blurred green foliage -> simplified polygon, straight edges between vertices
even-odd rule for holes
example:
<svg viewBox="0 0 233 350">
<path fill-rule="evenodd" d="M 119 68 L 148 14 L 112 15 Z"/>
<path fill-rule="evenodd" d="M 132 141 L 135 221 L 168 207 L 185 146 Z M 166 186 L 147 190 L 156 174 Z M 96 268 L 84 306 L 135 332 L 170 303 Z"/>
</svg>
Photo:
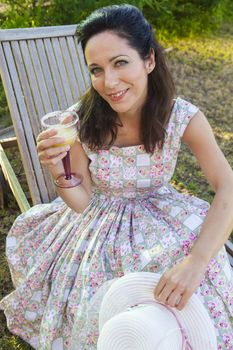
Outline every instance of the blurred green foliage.
<svg viewBox="0 0 233 350">
<path fill-rule="evenodd" d="M 231 22 L 233 25 L 233 4 L 232 0 L 192 0 L 190 1 L 180 0 L 158 1 L 161 5 L 163 2 L 164 7 L 153 7 L 157 15 L 149 19 L 156 28 L 158 32 L 162 32 L 165 37 L 174 36 L 190 37 L 204 35 L 212 33 L 221 28 L 225 22 Z M 151 12 L 147 6 L 144 10 L 145 17 L 148 17 Z M 157 1 L 150 0 L 147 2 L 157 3 Z"/>
<path fill-rule="evenodd" d="M 52 0 L 48 1 L 40 0 L 6 0 L 2 3 L 6 5 L 4 12 L 3 10 L 0 15 L 0 24 L 2 28 L 10 28 L 70 24 L 78 23 L 94 10 L 100 7 L 115 4 L 127 3 L 138 6 L 144 13 L 146 17 L 155 27 L 158 32 L 163 33 L 163 35 L 188 36 L 198 35 L 212 32 L 220 27 L 226 21 L 233 23 L 233 0 L 127 0 L 115 0 L 114 2 L 110 0 Z"/>
</svg>

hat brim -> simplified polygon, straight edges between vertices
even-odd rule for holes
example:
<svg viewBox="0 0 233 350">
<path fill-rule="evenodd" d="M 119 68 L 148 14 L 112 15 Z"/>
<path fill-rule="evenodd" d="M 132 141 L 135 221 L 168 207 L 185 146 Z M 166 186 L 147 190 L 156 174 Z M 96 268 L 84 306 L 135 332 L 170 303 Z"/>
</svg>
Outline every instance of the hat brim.
<svg viewBox="0 0 233 350">
<path fill-rule="evenodd" d="M 132 272 L 120 278 L 114 282 L 103 298 L 100 309 L 99 318 L 99 331 L 101 331 L 106 322 L 116 315 L 127 310 L 130 307 L 140 304 L 158 304 L 154 297 L 154 289 L 161 277 L 160 274 L 149 272 Z M 194 350 L 217 350 L 217 341 L 214 326 L 207 311 L 197 296 L 194 293 L 184 308 L 180 310 L 173 308 L 172 309 L 178 319 L 185 330 L 189 341 Z"/>
</svg>

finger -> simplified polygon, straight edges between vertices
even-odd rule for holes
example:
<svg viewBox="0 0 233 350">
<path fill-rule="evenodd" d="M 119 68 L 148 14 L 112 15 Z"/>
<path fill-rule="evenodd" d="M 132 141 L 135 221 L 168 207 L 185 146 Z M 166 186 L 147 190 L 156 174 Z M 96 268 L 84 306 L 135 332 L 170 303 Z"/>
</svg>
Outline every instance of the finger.
<svg viewBox="0 0 233 350">
<path fill-rule="evenodd" d="M 67 124 L 73 121 L 74 118 L 73 117 L 70 113 L 69 115 L 65 115 L 61 122 L 61 124 Z"/>
<path fill-rule="evenodd" d="M 155 298 L 159 298 L 158 297 L 162 291 L 165 286 L 167 282 L 167 278 L 163 275 L 160 279 L 158 283 L 157 284 L 156 289 L 155 287 L 154 294 Z"/>
<path fill-rule="evenodd" d="M 44 150 L 43 151 L 38 153 L 39 159 L 48 159 L 53 158 L 59 155 L 60 153 L 69 151 L 70 150 L 70 146 L 68 145 L 64 145 L 66 146 L 54 147 L 48 148 Z"/>
<path fill-rule="evenodd" d="M 154 293 L 156 298 L 160 298 L 159 297 L 164 290 L 165 287 L 172 288 L 172 290 L 175 289 L 177 283 L 176 283 L 171 280 L 172 276 L 170 275 L 169 270 L 168 270 L 164 272 L 164 273 L 157 284 L 156 289 L 155 287 Z"/>
<path fill-rule="evenodd" d="M 186 305 L 188 301 L 192 294 L 193 293 L 189 290 L 187 290 L 182 296 L 180 300 L 176 306 L 176 307 L 178 310 L 182 310 Z"/>
<path fill-rule="evenodd" d="M 160 302 L 167 303 L 167 300 L 170 295 L 174 290 L 175 287 L 174 286 L 170 284 L 166 284 L 162 291 L 161 292 L 158 296 L 157 298 Z"/>
<path fill-rule="evenodd" d="M 172 306 L 175 307 L 178 309 L 179 307 L 179 310 L 181 306 L 181 302 L 183 297 L 182 295 L 178 297 L 174 305 Z"/>
<path fill-rule="evenodd" d="M 53 147 L 53 148 L 60 144 L 64 143 L 65 141 L 65 139 L 60 137 L 50 137 L 52 138 L 45 139 L 40 141 L 37 145 L 37 149 L 38 151 L 42 151 L 49 148 Z"/>
<path fill-rule="evenodd" d="M 46 139 L 53 136 L 57 134 L 57 130 L 55 129 L 49 129 L 42 131 L 39 135 L 38 133 L 38 137 L 37 135 L 36 141 L 39 142 L 42 140 Z"/>
<path fill-rule="evenodd" d="M 55 165 L 60 161 L 66 156 L 67 152 L 63 152 L 56 157 L 49 159 L 43 159 L 39 162 L 41 162 L 41 164 L 46 165 Z"/>
<path fill-rule="evenodd" d="M 171 293 L 177 289 L 177 290 L 179 290 L 181 289 L 176 287 L 180 287 L 179 286 L 172 276 L 170 275 L 168 271 L 166 271 L 161 278 L 161 279 L 157 285 L 155 292 L 156 298 L 161 302 L 166 303 Z"/>
<path fill-rule="evenodd" d="M 179 291 L 180 290 L 175 289 L 168 297 L 166 301 L 166 304 L 172 307 L 174 307 L 178 306 L 180 302 L 183 295 L 184 294 Z"/>
</svg>

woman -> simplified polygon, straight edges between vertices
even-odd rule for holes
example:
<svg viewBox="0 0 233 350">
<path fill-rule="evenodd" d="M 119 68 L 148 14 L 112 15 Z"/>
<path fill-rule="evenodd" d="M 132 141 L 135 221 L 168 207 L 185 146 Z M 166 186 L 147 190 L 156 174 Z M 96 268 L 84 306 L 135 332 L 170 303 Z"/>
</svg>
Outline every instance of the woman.
<svg viewBox="0 0 233 350">
<path fill-rule="evenodd" d="M 182 311 L 194 293 L 199 296 L 215 327 L 219 349 L 233 349 L 233 276 L 224 246 L 233 228 L 233 172 L 216 143 L 211 129 L 203 113 L 195 106 L 180 98 L 174 99 L 174 86 L 166 65 L 161 48 L 155 39 L 151 27 L 137 8 L 129 5 L 107 7 L 96 11 L 79 26 L 77 32 L 91 77 L 91 88 L 75 108 L 80 116 L 79 138 L 71 150 L 72 170 L 83 175 L 83 184 L 71 189 L 56 189 L 63 201 L 35 206 L 16 220 L 8 236 L 7 253 L 11 271 L 16 290 L 1 301 L 1 308 L 5 310 L 10 330 L 38 349 L 69 349 L 74 346 L 78 349 L 96 349 L 98 337 L 98 303 L 91 302 L 95 296 L 100 302 L 114 280 L 131 272 L 144 271 L 160 273 L 161 277 L 154 289 L 155 300 Z M 169 183 L 174 171 L 181 141 L 187 144 L 195 156 L 215 194 L 212 204 L 195 197 L 179 193 Z M 38 155 L 42 164 L 47 167 L 55 179 L 62 171 L 62 160 L 70 146 L 52 147 L 63 140 L 56 137 L 56 130 L 40 132 L 37 139 Z"/>
</svg>

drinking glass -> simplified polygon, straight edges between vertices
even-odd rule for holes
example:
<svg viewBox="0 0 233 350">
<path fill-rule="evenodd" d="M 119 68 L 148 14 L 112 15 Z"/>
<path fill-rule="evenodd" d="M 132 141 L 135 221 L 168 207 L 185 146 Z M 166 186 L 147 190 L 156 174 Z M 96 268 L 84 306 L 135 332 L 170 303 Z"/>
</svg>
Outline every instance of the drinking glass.
<svg viewBox="0 0 233 350">
<path fill-rule="evenodd" d="M 56 111 L 49 113 L 42 117 L 41 122 L 43 129 L 53 129 L 57 130 L 57 134 L 53 137 L 60 137 L 66 140 L 62 143 L 58 143 L 53 147 L 58 147 L 68 145 L 72 146 L 77 138 L 79 118 L 77 114 L 73 111 Z M 84 177 L 80 174 L 71 172 L 70 155 L 70 151 L 67 151 L 66 156 L 62 160 L 63 165 L 64 169 L 64 173 L 60 174 L 55 180 L 54 182 L 57 187 L 64 188 L 71 188 L 80 185 Z"/>
</svg>

